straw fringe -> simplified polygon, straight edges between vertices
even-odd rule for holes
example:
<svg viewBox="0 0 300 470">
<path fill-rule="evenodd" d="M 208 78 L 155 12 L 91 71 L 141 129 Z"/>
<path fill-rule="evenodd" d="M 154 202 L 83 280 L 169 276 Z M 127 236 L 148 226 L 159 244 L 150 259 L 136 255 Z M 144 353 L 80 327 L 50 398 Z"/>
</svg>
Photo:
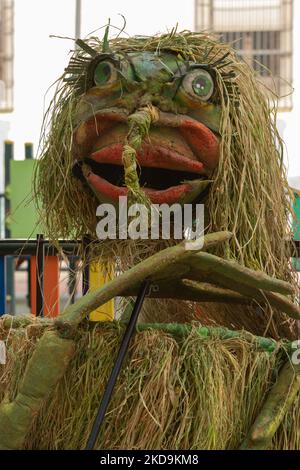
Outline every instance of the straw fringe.
<svg viewBox="0 0 300 470">
<path fill-rule="evenodd" d="M 172 334 L 156 330 L 149 330 L 137 333 L 135 337 L 119 379 L 96 448 L 124 449 L 234 449 L 239 447 L 259 412 L 267 394 L 281 367 L 284 358 L 278 347 L 269 352 L 261 350 L 251 339 L 251 335 L 242 333 L 237 337 L 222 339 L 218 336 L 205 338 L 197 333 L 196 325 L 190 332 L 176 334 L 175 324 Z M 79 330 L 76 340 L 76 352 L 63 378 L 36 418 L 26 440 L 25 449 L 80 449 L 84 447 L 123 333 L 123 327 L 117 324 L 100 324 L 88 331 L 84 326 Z M 27 340 L 18 351 L 18 356 L 12 354 L 22 338 L 27 338 L 26 328 L 20 328 L 10 333 L 11 342 L 8 350 L 9 364 L 1 369 L 1 383 L 6 383 L 1 389 L 1 398 L 8 395 L 11 400 L 17 392 L 18 374 L 17 362 L 22 371 L 40 335 L 35 336 L 32 348 Z M 271 448 L 278 449 L 292 448 L 300 450 L 299 419 L 299 403 L 297 399 L 275 435 Z"/>
</svg>

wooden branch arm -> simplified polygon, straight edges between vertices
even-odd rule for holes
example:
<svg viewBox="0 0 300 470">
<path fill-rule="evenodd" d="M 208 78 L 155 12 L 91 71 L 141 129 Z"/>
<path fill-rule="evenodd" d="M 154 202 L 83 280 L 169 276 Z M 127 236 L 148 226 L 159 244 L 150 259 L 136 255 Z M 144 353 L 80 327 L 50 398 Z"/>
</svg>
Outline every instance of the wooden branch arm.
<svg viewBox="0 0 300 470">
<path fill-rule="evenodd" d="M 248 435 L 240 447 L 241 450 L 258 450 L 267 449 L 271 446 L 272 439 L 287 412 L 292 405 L 300 389 L 300 372 L 295 370 L 291 363 L 287 362 L 282 368 L 276 382 L 270 391 L 265 402 Z"/>
<path fill-rule="evenodd" d="M 233 261 L 225 260 L 209 253 L 201 252 L 191 256 L 190 262 L 192 266 L 200 271 L 210 274 L 218 274 L 228 279 L 232 280 L 236 283 L 243 284 L 247 286 L 288 295 L 289 294 L 294 294 L 294 290 L 290 283 L 269 276 L 261 271 L 254 271 Z"/>
<path fill-rule="evenodd" d="M 258 304 L 263 306 L 268 304 L 285 313 L 292 318 L 300 320 L 300 307 L 288 297 L 275 292 L 265 291 L 261 289 L 246 285 L 228 277 L 228 278 L 218 273 L 212 273 L 205 276 L 208 282 L 212 282 L 229 290 L 232 290 L 240 294 L 244 298 L 252 299 L 252 302 L 257 301 Z M 194 279 L 200 278 L 203 279 L 203 272 L 199 271 L 192 271 L 185 276 Z"/>
<path fill-rule="evenodd" d="M 148 278 L 154 280 L 155 276 L 164 277 L 164 271 L 167 271 L 179 261 L 183 261 L 189 258 L 191 254 L 195 255 L 197 251 L 206 249 L 216 244 L 225 242 L 231 238 L 232 234 L 229 232 L 216 232 L 205 236 L 202 240 L 189 241 L 185 241 L 177 245 L 163 250 L 153 255 L 109 282 L 102 287 L 94 291 L 87 294 L 65 310 L 57 319 L 57 323 L 62 323 L 66 322 L 70 323 L 77 324 L 87 315 L 94 310 L 116 296 L 121 296 L 126 290 L 133 289 L 138 289 L 142 282 Z"/>
</svg>

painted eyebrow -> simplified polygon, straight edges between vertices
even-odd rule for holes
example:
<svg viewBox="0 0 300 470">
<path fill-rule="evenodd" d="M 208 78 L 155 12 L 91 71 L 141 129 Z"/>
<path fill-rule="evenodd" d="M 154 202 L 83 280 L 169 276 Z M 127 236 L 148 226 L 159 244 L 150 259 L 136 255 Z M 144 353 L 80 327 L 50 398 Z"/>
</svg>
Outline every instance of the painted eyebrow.
<svg viewBox="0 0 300 470">
<path fill-rule="evenodd" d="M 126 52 L 121 52 L 121 54 L 128 62 L 133 72 L 134 76 L 138 82 L 142 82 L 142 80 L 139 74 L 136 69 L 132 59 Z"/>
<path fill-rule="evenodd" d="M 213 67 L 209 64 L 207 64 L 191 62 L 186 61 L 186 62 L 182 64 L 178 64 L 178 62 L 177 61 L 178 68 L 177 72 L 174 75 L 173 79 L 181 79 L 181 80 L 190 72 L 194 70 L 200 69 L 205 70 L 212 75 L 212 78 L 214 78 L 214 71 Z"/>
<path fill-rule="evenodd" d="M 162 64 L 167 71 L 172 75 L 172 77 L 175 75 L 173 71 L 160 59 L 158 59 L 158 62 Z"/>
</svg>

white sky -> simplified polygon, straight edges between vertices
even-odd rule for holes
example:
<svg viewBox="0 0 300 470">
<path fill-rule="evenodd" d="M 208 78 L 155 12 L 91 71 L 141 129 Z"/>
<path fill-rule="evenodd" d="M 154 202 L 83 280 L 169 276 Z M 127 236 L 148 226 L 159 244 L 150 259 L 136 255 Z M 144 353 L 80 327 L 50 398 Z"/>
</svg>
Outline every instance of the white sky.
<svg viewBox="0 0 300 470">
<path fill-rule="evenodd" d="M 13 115 L 0 115 L 0 139 L 2 138 L 1 131 L 7 121 L 10 126 L 8 137 L 16 142 L 16 158 L 23 158 L 23 144 L 27 141 L 33 141 L 36 149 L 43 115 L 43 101 L 46 90 L 58 77 L 62 72 L 68 61 L 68 53 L 72 46 L 72 41 L 48 37 L 54 35 L 74 37 L 75 17 L 75 0 L 15 0 L 15 109 Z M 126 30 L 129 35 L 139 34 L 150 35 L 170 29 L 178 22 L 180 29 L 194 29 L 194 0 L 82 0 L 82 37 L 94 30 L 106 24 L 109 17 L 112 24 L 121 27 L 123 23 L 120 13 L 124 15 L 127 21 Z M 300 0 L 295 2 L 294 19 L 294 86 L 296 90 L 294 96 L 294 107 L 293 112 L 280 115 L 280 128 L 284 128 L 283 135 L 287 145 L 289 160 L 289 172 L 291 176 L 300 175 L 300 166 L 298 134 L 300 133 L 300 39 Z M 102 29 L 99 34 L 104 34 Z"/>
</svg>

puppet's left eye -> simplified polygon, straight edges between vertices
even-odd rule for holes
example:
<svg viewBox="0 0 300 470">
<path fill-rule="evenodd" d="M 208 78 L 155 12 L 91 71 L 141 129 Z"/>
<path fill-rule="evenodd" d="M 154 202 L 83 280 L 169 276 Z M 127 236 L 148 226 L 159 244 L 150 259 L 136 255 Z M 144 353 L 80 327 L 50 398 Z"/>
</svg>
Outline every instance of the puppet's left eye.
<svg viewBox="0 0 300 470">
<path fill-rule="evenodd" d="M 108 61 L 102 61 L 97 64 L 97 65 L 94 71 L 94 82 L 96 86 L 105 86 L 109 85 L 113 83 L 117 80 L 118 76 L 117 71 L 113 63 L 112 63 Z"/>
<path fill-rule="evenodd" d="M 182 85 L 184 89 L 191 97 L 198 98 L 203 101 L 208 101 L 211 97 L 214 91 L 214 83 L 213 79 L 209 73 L 205 70 L 201 69 L 196 69 L 186 75 L 183 80 Z"/>
</svg>

